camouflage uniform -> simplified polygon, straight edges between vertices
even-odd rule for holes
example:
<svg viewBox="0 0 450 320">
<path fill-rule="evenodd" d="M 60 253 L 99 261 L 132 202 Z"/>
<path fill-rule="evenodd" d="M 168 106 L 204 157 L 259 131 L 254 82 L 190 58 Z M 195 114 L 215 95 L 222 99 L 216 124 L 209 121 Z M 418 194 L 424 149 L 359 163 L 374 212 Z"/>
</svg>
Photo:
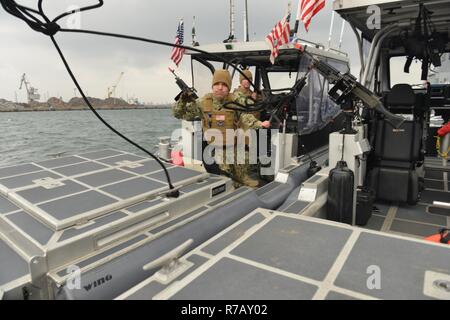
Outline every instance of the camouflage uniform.
<svg viewBox="0 0 450 320">
<path fill-rule="evenodd" d="M 188 102 L 181 99 L 174 105 L 172 110 L 175 117 L 182 120 L 193 121 L 197 119 L 202 119 L 204 127 L 208 117 L 203 111 L 208 100 L 212 100 L 212 109 L 215 111 L 220 111 L 224 110 L 222 102 L 212 96 L 212 94 L 208 94 L 201 98 L 194 101 Z M 236 164 L 237 154 L 237 150 L 235 146 L 234 151 L 234 164 L 226 164 L 225 161 L 227 152 L 230 152 L 229 148 L 224 147 L 221 152 L 219 148 L 217 150 L 216 159 L 220 159 L 224 161 L 218 161 L 221 170 L 231 175 L 234 181 L 235 188 L 243 185 L 247 185 L 251 187 L 257 187 L 257 182 L 249 177 L 250 170 L 248 150 L 245 153 L 245 164 Z M 238 128 L 244 130 L 261 128 L 261 122 L 251 114 L 237 111 L 233 111 L 236 124 Z M 232 100 L 240 104 L 247 104 L 246 97 L 240 94 L 230 94 L 226 100 L 228 101 Z"/>
<path fill-rule="evenodd" d="M 250 89 L 244 88 L 241 84 L 239 87 L 234 90 L 234 94 L 240 93 L 247 97 L 251 97 L 254 92 Z"/>
<path fill-rule="evenodd" d="M 246 104 L 251 104 L 253 100 L 249 99 L 245 99 L 247 98 L 251 98 L 253 99 L 252 96 L 254 93 L 255 92 L 250 89 L 245 89 L 241 84 L 239 87 L 234 90 L 234 94 L 236 97 L 240 97 L 240 100 L 244 101 L 243 105 L 244 103 L 245 105 L 245 101 L 247 102 Z M 253 114 L 255 118 L 260 119 L 261 114 L 259 113 L 261 112 L 254 112 L 250 113 Z M 262 99 L 260 95 L 258 93 L 255 100 L 258 101 Z"/>
<path fill-rule="evenodd" d="M 262 100 L 262 97 L 258 94 L 256 94 L 256 99 L 252 101 L 253 97 L 251 96 L 255 93 L 249 88 L 245 88 L 241 85 L 239 85 L 239 87 L 234 90 L 234 92 L 235 96 L 240 97 L 240 100 L 246 101 L 248 105 L 253 103 L 253 101 L 258 101 Z M 257 164 L 251 164 L 249 170 L 255 172 L 259 172 L 259 165 Z M 250 113 L 251 114 L 257 119 L 261 119 L 261 112 L 257 111 Z M 252 75 L 247 73 L 247 76 Z M 247 98 L 251 98 L 252 99 L 247 99 Z M 241 76 L 241 80 L 242 82 L 242 78 Z"/>
</svg>

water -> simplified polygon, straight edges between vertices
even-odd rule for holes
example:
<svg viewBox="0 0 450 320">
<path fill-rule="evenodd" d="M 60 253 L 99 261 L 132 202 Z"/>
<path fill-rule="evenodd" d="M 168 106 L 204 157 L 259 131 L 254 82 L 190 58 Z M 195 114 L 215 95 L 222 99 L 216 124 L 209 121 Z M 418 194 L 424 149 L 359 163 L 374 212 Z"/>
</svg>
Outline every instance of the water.
<svg viewBox="0 0 450 320">
<path fill-rule="evenodd" d="M 107 128 L 89 111 L 57 111 L 53 112 L 32 112 L 0 113 L 1 140 L 0 145 L 0 166 L 5 166 L 23 163 L 40 161 L 55 158 L 56 154 L 70 155 L 110 148 L 142 154 L 139 150 L 114 134 Z M 180 121 L 174 118 L 169 109 L 148 110 L 104 110 L 98 112 L 115 128 L 137 143 L 151 151 L 155 149 L 159 136 L 170 136 L 173 130 L 180 127 Z"/>
</svg>

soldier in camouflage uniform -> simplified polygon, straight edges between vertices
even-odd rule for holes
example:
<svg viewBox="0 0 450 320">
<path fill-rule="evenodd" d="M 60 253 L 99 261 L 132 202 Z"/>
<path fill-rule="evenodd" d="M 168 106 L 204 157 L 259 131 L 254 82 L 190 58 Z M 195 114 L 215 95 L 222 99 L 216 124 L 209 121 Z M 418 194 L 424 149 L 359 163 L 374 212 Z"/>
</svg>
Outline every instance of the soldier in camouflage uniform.
<svg viewBox="0 0 450 320">
<path fill-rule="evenodd" d="M 251 85 L 251 81 L 253 81 L 253 76 L 250 70 L 246 69 L 247 70 L 243 70 L 243 73 L 250 81 L 245 78 L 241 73 L 240 76 L 240 83 L 239 87 L 234 90 L 234 94 L 241 94 L 245 96 L 246 97 L 250 97 L 254 100 L 259 100 L 259 98 L 256 92 L 255 92 L 250 89 Z"/>
<path fill-rule="evenodd" d="M 247 77 L 244 77 L 241 73 L 239 78 L 240 82 L 239 87 L 234 90 L 234 95 L 243 99 L 249 103 L 256 102 L 262 99 L 261 95 L 260 95 L 255 92 L 251 90 L 251 82 L 253 82 L 253 75 L 251 71 L 246 69 L 241 72 Z M 259 170 L 258 164 L 253 164 L 249 166 L 251 171 L 255 171 Z M 257 119 L 261 119 L 261 112 L 252 112 L 253 116 Z M 252 100 L 245 98 L 251 98 Z"/>
<path fill-rule="evenodd" d="M 230 129 L 241 129 L 245 130 L 252 129 L 266 128 L 270 127 L 270 121 L 261 122 L 251 114 L 227 109 L 223 108 L 223 103 L 234 101 L 245 105 L 245 96 L 237 94 L 237 96 L 230 94 L 231 80 L 230 73 L 226 70 L 217 70 L 214 74 L 212 84 L 212 92 L 199 99 L 192 101 L 187 94 L 183 94 L 178 102 L 173 107 L 173 113 L 176 118 L 191 121 L 201 118 L 204 132 L 209 129 L 213 129 L 220 130 L 223 135 L 223 143 L 220 148 L 216 148 L 216 159 L 219 159 L 219 166 L 221 170 L 229 174 L 233 178 L 236 187 L 243 185 L 254 187 L 258 187 L 259 181 L 255 180 L 250 177 L 250 167 L 248 163 L 248 153 L 245 154 L 246 164 L 237 164 L 236 149 L 234 147 L 234 163 L 226 163 L 226 150 L 230 150 L 227 146 L 225 134 L 225 130 Z"/>
</svg>

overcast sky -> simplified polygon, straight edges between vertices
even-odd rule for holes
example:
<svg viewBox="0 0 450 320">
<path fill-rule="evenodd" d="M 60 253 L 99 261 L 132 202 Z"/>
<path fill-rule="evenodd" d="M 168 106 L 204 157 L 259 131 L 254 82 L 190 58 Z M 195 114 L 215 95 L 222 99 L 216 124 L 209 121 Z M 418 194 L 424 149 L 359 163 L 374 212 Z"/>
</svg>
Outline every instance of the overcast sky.
<svg viewBox="0 0 450 320">
<path fill-rule="evenodd" d="M 120 97 L 135 96 L 142 101 L 159 103 L 172 101 L 178 90 L 166 67 L 172 66 L 170 59 L 171 48 L 145 44 L 127 40 L 114 39 L 88 35 L 59 33 L 56 37 L 71 66 L 85 91 L 91 96 L 106 98 L 108 88 L 116 81 L 120 73 L 125 73 L 117 92 Z M 202 44 L 220 42 L 229 35 L 229 0 L 192 0 L 188 1 L 174 0 L 105 0 L 104 7 L 81 14 L 81 28 L 121 33 L 155 39 L 170 42 L 174 41 L 178 20 L 183 17 L 185 21 L 185 31 L 186 44 L 190 44 L 191 36 L 192 17 L 196 15 L 197 40 Z M 33 31 L 23 22 L 8 14 L 0 6 L 0 97 L 14 101 L 16 92 L 20 102 L 26 100 L 25 90 L 18 90 L 22 73 L 26 73 L 31 84 L 39 89 L 43 101 L 48 96 L 61 96 L 66 100 L 74 95 L 74 86 L 49 38 Z M 289 0 L 248 0 L 249 10 L 249 23 L 251 40 L 263 40 L 277 21 L 283 17 Z M 326 7 L 312 21 L 309 34 L 301 26 L 299 36 L 304 39 L 327 44 L 331 18 L 332 0 L 327 0 Z M 352 72 L 358 75 L 359 67 L 355 36 L 347 24 L 342 50 L 349 52 L 351 58 Z M 56 1 L 44 1 L 44 7 L 49 16 L 54 17 L 72 5 L 82 6 L 95 1 L 60 0 Z M 236 10 L 236 33 L 239 40 L 243 39 L 243 22 L 244 0 L 235 0 Z M 342 20 L 337 15 L 334 25 L 333 46 L 337 48 Z M 188 78 L 189 60 L 185 58 L 181 64 L 179 72 Z M 35 6 L 37 1 L 23 0 L 19 3 L 29 6 Z M 292 0 L 294 17 L 299 0 Z M 67 20 L 61 20 L 60 24 L 65 28 Z"/>
</svg>

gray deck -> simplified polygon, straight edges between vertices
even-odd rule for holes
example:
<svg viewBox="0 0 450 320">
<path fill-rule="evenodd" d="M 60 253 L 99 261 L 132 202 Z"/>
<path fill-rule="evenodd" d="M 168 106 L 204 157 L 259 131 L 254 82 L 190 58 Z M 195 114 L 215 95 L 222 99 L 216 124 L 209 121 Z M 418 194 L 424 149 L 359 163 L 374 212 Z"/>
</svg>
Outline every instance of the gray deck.
<svg viewBox="0 0 450 320">
<path fill-rule="evenodd" d="M 168 229 L 173 229 L 211 209 L 207 204 L 219 198 L 228 196 L 231 191 L 231 179 L 220 177 L 167 164 L 170 175 L 175 186 L 180 187 L 180 198 L 167 198 L 164 194 L 168 189 L 162 169 L 154 160 L 115 150 L 104 150 L 80 155 L 64 157 L 31 164 L 0 168 L 0 290 L 13 288 L 13 284 L 23 286 L 30 276 L 31 257 L 41 257 L 47 261 L 46 274 L 53 274 L 58 281 L 65 276 L 67 265 L 76 261 L 81 268 L 95 264 L 125 248 L 127 250 L 137 242 L 150 242 Z M 211 191 L 215 188 L 220 188 L 224 192 L 216 195 Z"/>
<path fill-rule="evenodd" d="M 14 251 L 3 241 L 0 238 L 0 287 L 15 280 L 28 274 L 28 263 Z"/>
<path fill-rule="evenodd" d="M 53 230 L 60 230 L 123 208 L 133 201 L 136 203 L 168 189 L 165 176 L 160 166 L 153 160 L 115 150 L 105 150 L 74 156 L 64 157 L 31 164 L 0 168 L 0 194 L 4 196 L 0 198 L 0 213 L 6 213 L 14 208 L 14 202 L 35 218 L 39 220 Z M 174 185 L 179 186 L 189 185 L 193 182 L 204 180 L 209 175 L 167 164 Z M 5 196 L 11 201 L 6 203 Z"/>
<path fill-rule="evenodd" d="M 433 287 L 433 283 L 424 282 L 426 275 L 433 272 L 443 279 L 450 277 L 450 247 L 409 238 L 372 231 L 319 219 L 258 209 L 180 259 L 188 259 L 193 256 L 201 256 L 209 258 L 201 267 L 195 266 L 190 272 L 179 277 L 169 285 L 164 285 L 154 276 L 118 297 L 118 299 L 187 299 L 191 300 L 218 299 L 249 299 L 253 300 L 272 299 L 328 299 L 332 300 L 353 299 L 419 299 L 450 298 L 450 293 Z M 372 270 L 380 270 L 380 282 L 371 287 Z M 437 295 L 429 294 L 430 289 L 438 291 Z"/>
<path fill-rule="evenodd" d="M 390 203 L 376 203 L 373 214 L 365 228 L 391 233 L 400 234 L 417 238 L 422 238 L 436 234 L 443 228 L 450 228 L 450 210 L 433 207 L 433 201 L 446 202 L 450 202 L 450 189 L 446 187 L 443 174 L 447 172 L 450 177 L 450 167 L 442 167 L 442 161 L 427 159 L 425 169 L 425 190 L 421 192 L 419 203 L 413 206 L 404 204 Z"/>
</svg>

